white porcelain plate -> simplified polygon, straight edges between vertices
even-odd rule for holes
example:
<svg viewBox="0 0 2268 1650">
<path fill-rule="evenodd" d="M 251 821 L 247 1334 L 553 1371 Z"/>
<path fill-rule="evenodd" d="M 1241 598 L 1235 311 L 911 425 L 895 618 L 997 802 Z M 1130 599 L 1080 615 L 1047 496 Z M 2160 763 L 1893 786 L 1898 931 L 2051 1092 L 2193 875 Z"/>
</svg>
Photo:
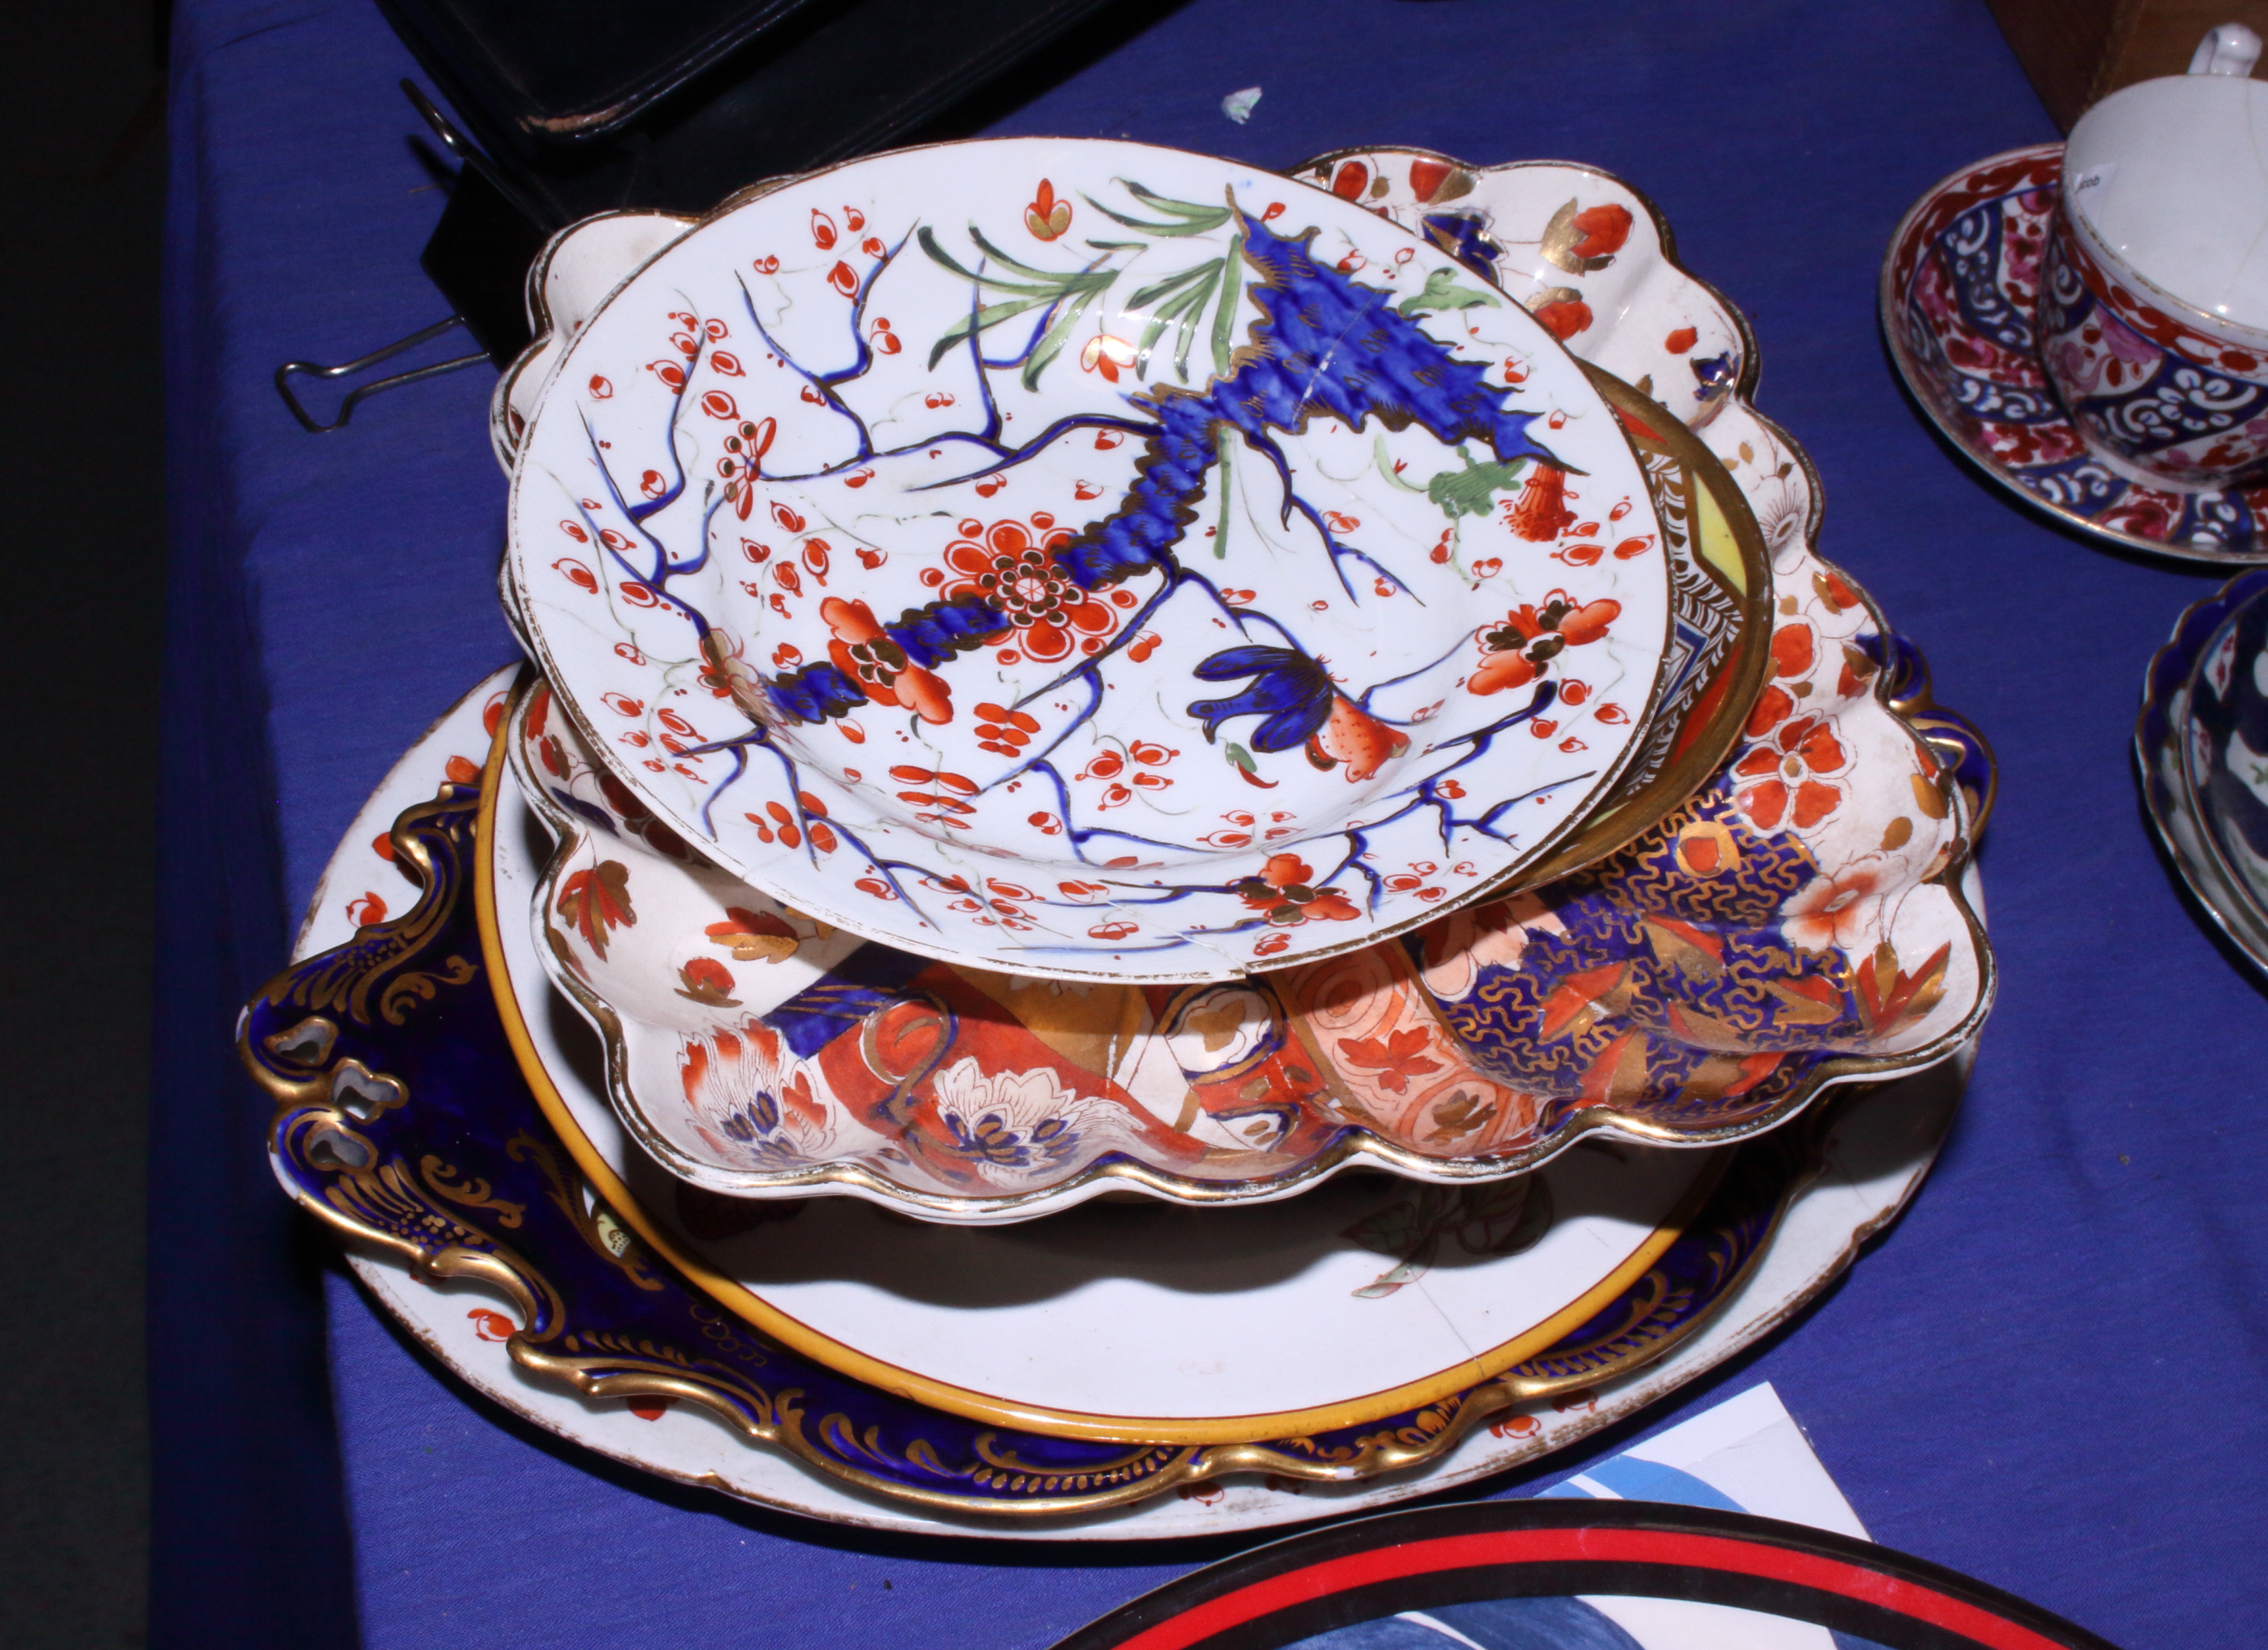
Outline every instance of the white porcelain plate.
<svg viewBox="0 0 2268 1650">
<path fill-rule="evenodd" d="M 1850 1263 L 1864 1238 L 1884 1226 L 1919 1183 L 1951 1118 L 1966 1061 L 1905 1079 L 1853 1106 L 1825 1142 L 1822 1171 L 1798 1193 L 1752 1274 L 1705 1325 L 1661 1359 L 1585 1389 L 1525 1403 L 1468 1433 L 1447 1455 L 1430 1466 L 1373 1479 L 1324 1484 L 1245 1474 L 1075 1520 L 976 1521 L 882 1499 L 810 1470 L 784 1451 L 754 1447 L 696 1406 L 583 1396 L 534 1375 L 512 1362 L 492 1295 L 440 1283 L 369 1251 L 349 1256 L 357 1274 L 412 1336 L 480 1392 L 546 1430 L 647 1472 L 829 1521 L 911 1532 L 976 1534 L 1000 1539 L 1157 1539 L 1223 1534 L 1337 1516 L 1456 1486 L 1537 1458 L 1634 1412 L 1769 1334 Z M 503 705 L 512 672 L 505 670 L 476 688 L 402 759 L 348 829 L 313 900 L 294 952 L 301 957 L 350 939 L 358 925 L 414 900 L 414 886 L 375 849 L 401 808 L 431 796 L 446 767 L 473 766 Z M 636 1154 L 595 1087 L 583 1083 L 573 1112 L 609 1160 L 631 1164 Z M 524 927 L 504 924 L 517 974 L 539 975 Z M 560 1000 L 530 1028 L 576 1028 L 572 1009 Z M 571 1074 L 576 1063 L 560 1051 L 556 1068 Z"/>
<path fill-rule="evenodd" d="M 1671 585 L 1661 528 L 1618 420 L 1547 328 L 1444 253 L 1330 193 L 1224 161 L 1127 144 L 1011 139 L 900 151 L 792 181 L 724 209 L 651 259 L 582 328 L 536 399 L 515 467 L 507 586 L 535 659 L 612 769 L 706 855 L 811 917 L 917 953 L 1049 976 L 1166 982 L 1219 978 L 1364 946 L 1509 883 L 1580 823 L 1628 762 L 1660 697 L 1670 645 Z M 1430 902 L 1395 880 L 1419 862 L 1448 867 Z"/>
</svg>

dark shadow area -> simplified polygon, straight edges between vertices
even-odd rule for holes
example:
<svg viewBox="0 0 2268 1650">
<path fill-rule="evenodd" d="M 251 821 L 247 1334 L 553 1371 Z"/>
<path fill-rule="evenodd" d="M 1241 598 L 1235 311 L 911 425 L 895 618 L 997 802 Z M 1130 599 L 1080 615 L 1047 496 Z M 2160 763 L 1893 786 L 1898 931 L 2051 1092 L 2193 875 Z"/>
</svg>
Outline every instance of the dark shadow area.
<svg viewBox="0 0 2268 1650">
<path fill-rule="evenodd" d="M 7 1091 L 0 1107 L 0 1241 L 14 1258 L 0 1290 L 14 1335 L 13 1422 L 0 1455 L 0 1642 L 12 1648 L 142 1645 L 148 1524 L 143 1258 L 158 658 L 165 549 L 158 269 L 164 166 L 164 80 L 151 0 L 87 0 L 73 6 L 12 6 L 0 23 L 0 55 L 20 69 L 0 120 L 0 200 L 18 234 L 0 272 L 6 391 L 0 405 L 0 460 L 7 476 L 11 588 L 0 615 L 11 763 L 23 779 L 4 817 L 0 884 L 10 917 L 0 942 L 0 1022 L 10 1028 Z"/>
</svg>

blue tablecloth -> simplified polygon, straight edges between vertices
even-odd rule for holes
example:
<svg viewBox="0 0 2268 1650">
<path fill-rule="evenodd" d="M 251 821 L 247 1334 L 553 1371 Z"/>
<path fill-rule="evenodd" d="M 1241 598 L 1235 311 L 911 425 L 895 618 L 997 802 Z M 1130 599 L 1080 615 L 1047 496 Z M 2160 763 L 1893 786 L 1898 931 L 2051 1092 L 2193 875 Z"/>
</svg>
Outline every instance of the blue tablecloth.
<svg viewBox="0 0 2268 1650">
<path fill-rule="evenodd" d="M 1928 651 L 1941 696 L 1983 722 L 2004 762 L 2004 796 L 1984 859 L 2006 983 L 1954 1142 L 1904 1224 L 1793 1330 L 1649 1421 L 1769 1375 L 1877 1536 L 2026 1595 L 2137 1650 L 2250 1642 L 2268 1599 L 2268 1214 L 2262 996 L 2185 908 L 2141 821 L 2127 749 L 2142 667 L 2175 616 L 2214 576 L 2106 552 L 2029 516 L 1948 456 L 1899 393 L 1874 321 L 1877 262 L 1899 214 L 1934 179 L 1981 156 L 2055 134 L 1979 0 L 1812 4 L 1644 0 L 1553 9 L 1479 0 L 1197 0 L 1001 124 L 1005 132 L 1121 135 L 1279 164 L 1370 140 L 1427 145 L 1478 161 L 1557 156 L 1610 167 L 1652 194 L 1676 226 L 1686 258 L 1748 309 L 1764 349 L 1760 405 L 1808 445 L 1827 485 L 1825 546 Z M 175 528 L 166 680 L 162 939 L 151 1210 L 157 1515 L 153 1643 L 316 1644 L 527 1646 L 1037 1646 L 1206 1555 L 1128 1547 L 1106 1552 L 875 1539 L 647 1482 L 516 1426 L 397 1340 L 276 1193 L 258 1150 L 265 1109 L 228 1050 L 235 1004 L 283 959 L 288 924 L 363 795 L 428 720 L 512 649 L 491 592 L 505 489 L 484 439 L 485 370 L 372 401 L 342 435 L 302 435 L 269 387 L 279 359 L 346 359 L 444 313 L 415 260 L 444 200 L 394 82 L 413 65 L 368 1 L 181 0 L 176 23 L 168 273 L 169 451 Z M 1224 93 L 1265 89 L 1248 125 L 1223 118 Z"/>
</svg>

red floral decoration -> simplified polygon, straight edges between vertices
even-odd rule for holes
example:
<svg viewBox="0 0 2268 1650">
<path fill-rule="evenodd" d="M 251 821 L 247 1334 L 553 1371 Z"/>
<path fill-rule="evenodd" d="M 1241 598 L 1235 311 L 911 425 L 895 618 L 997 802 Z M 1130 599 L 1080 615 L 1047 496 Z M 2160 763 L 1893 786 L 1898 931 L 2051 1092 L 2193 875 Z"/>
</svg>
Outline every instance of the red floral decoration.
<svg viewBox="0 0 2268 1650">
<path fill-rule="evenodd" d="M 1116 622 L 1113 608 L 1078 586 L 1055 558 L 1055 552 L 1071 542 L 1073 535 L 1042 512 L 1026 523 L 1010 519 L 986 526 L 972 519 L 961 522 L 961 537 L 948 547 L 944 558 L 953 576 L 939 593 L 946 600 L 973 595 L 1005 615 L 1023 652 L 1040 663 L 1056 662 L 1069 657 L 1076 645 L 1094 652 Z"/>
<path fill-rule="evenodd" d="M 1274 854 L 1264 864 L 1261 876 L 1236 884 L 1236 891 L 1253 910 L 1264 913 L 1270 925 L 1294 927 L 1310 920 L 1352 920 L 1361 915 L 1356 906 L 1336 888 L 1312 887 L 1313 870 L 1306 862 L 1292 853 Z"/>
<path fill-rule="evenodd" d="M 1574 513 L 1563 502 L 1567 473 L 1555 466 L 1540 464 L 1532 470 L 1517 500 L 1506 506 L 1506 522 L 1517 535 L 1528 542 L 1550 542 L 1575 522 Z"/>
<path fill-rule="evenodd" d="M 1760 829 L 1776 829 L 1786 817 L 1798 829 L 1808 829 L 1833 813 L 1843 799 L 1840 788 L 1823 780 L 1848 768 L 1848 755 L 1828 719 L 1807 715 L 1787 722 L 1773 738 L 1758 745 L 1735 764 L 1733 773 L 1743 783 L 1736 793 L 1740 807 Z"/>
</svg>

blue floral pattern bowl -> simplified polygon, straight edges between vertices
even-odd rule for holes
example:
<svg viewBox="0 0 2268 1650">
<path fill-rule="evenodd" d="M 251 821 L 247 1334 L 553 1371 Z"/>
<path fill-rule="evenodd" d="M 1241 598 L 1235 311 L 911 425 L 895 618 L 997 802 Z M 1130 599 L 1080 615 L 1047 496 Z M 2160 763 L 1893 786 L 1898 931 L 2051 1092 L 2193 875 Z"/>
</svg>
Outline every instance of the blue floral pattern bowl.
<svg viewBox="0 0 2268 1650">
<path fill-rule="evenodd" d="M 2213 923 L 2262 972 L 2268 972 L 2268 807 L 2262 802 L 2264 708 L 2262 649 L 2268 642 L 2268 570 L 2241 574 L 2215 593 L 2185 610 L 2149 668 L 2135 743 L 2148 812 L 2178 871 Z"/>
<path fill-rule="evenodd" d="M 1123 144 L 1006 139 L 902 151 L 770 188 L 726 206 L 653 255 L 585 320 L 528 402 L 514 452 L 508 592 L 534 654 L 601 762 L 705 857 L 812 917 L 916 954 L 1048 976 L 1189 983 L 1355 950 L 1522 879 L 1582 825 L 1638 757 L 1681 665 L 1667 534 L 1624 424 L 1548 328 L 1449 256 L 1331 193 L 1208 158 Z"/>
</svg>

